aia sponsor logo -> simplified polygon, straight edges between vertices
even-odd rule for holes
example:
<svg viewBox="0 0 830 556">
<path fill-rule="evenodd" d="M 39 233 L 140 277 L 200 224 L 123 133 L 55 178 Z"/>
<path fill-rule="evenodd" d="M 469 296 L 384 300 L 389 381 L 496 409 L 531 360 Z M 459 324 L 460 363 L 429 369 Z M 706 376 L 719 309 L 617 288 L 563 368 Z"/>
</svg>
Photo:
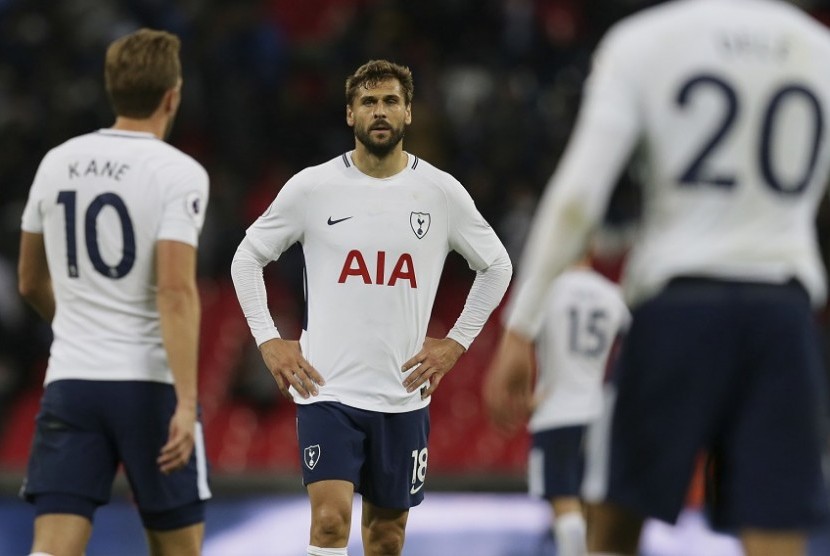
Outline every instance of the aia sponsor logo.
<svg viewBox="0 0 830 556">
<path fill-rule="evenodd" d="M 368 285 L 379 285 L 394 286 L 400 283 L 408 283 L 411 288 L 417 288 L 417 282 L 415 269 L 412 257 L 409 253 L 402 253 L 393 264 L 385 251 L 378 251 L 374 257 L 366 257 L 360 250 L 350 250 L 346 257 L 337 283 L 345 283 L 349 280 L 359 280 Z"/>
</svg>

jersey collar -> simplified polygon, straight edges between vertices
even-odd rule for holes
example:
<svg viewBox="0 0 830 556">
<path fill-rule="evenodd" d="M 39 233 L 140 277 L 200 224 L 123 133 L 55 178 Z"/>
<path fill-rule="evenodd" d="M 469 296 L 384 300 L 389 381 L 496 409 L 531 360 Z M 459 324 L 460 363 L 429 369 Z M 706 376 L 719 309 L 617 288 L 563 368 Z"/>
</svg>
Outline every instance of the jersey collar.
<svg viewBox="0 0 830 556">
<path fill-rule="evenodd" d="M 391 176 L 384 178 L 371 178 L 374 179 L 380 179 L 381 181 L 394 179 L 410 170 L 414 170 L 417 165 L 419 160 L 418 157 L 406 151 L 403 152 L 407 157 L 407 165 L 399 172 Z M 353 162 L 352 155 L 354 151 L 349 151 L 341 155 L 342 162 L 346 168 L 349 168 L 358 173 L 364 175 Z M 372 176 L 365 176 L 370 178 Z"/>
<path fill-rule="evenodd" d="M 110 128 L 101 128 L 97 133 L 104 135 L 110 136 L 139 139 L 156 139 L 155 135 L 149 132 L 142 132 L 122 130 L 118 130 Z"/>
</svg>

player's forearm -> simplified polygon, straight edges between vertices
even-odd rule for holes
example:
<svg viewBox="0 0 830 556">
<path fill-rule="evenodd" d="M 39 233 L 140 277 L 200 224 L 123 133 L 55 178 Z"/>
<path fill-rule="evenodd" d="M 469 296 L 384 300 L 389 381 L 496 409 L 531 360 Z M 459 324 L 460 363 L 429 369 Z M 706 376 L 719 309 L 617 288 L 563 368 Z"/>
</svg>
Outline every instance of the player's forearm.
<svg viewBox="0 0 830 556">
<path fill-rule="evenodd" d="M 29 305 L 45 320 L 51 323 L 55 315 L 56 305 L 52 284 L 51 276 L 46 255 L 43 233 L 33 233 L 24 231 L 21 232 L 20 253 L 18 260 L 18 288 L 19 292 Z"/>
<path fill-rule="evenodd" d="M 178 403 L 180 407 L 196 408 L 198 393 L 198 350 L 200 315 L 200 302 L 196 284 L 172 288 L 159 288 L 157 302 L 161 323 L 162 336 L 168 359 L 168 363 L 173 374 Z"/>
<path fill-rule="evenodd" d="M 596 224 L 597 220 L 577 198 L 563 198 L 554 194 L 545 199 L 536 218 L 523 254 L 520 273 L 505 314 L 505 327 L 529 340 L 535 337 L 541 324 L 543 303 L 551 281 L 584 252 L 589 232 Z"/>
<path fill-rule="evenodd" d="M 33 284 L 25 284 L 21 283 L 20 288 L 21 295 L 30 306 L 47 322 L 51 323 L 54 317 L 56 305 L 53 291 L 51 281 L 47 279 Z"/>
<path fill-rule="evenodd" d="M 486 269 L 478 272 L 467 297 L 463 311 L 453 327 L 447 335 L 447 337 L 456 341 L 466 350 L 480 332 L 493 310 L 498 306 L 508 287 L 512 273 L 512 265 L 505 251 L 503 255 Z"/>
<path fill-rule="evenodd" d="M 239 246 L 231 264 L 231 273 L 238 300 L 258 347 L 268 340 L 280 337 L 270 313 L 267 302 L 267 294 L 263 277 L 263 268 L 268 262 L 267 258 L 262 257 L 246 238 Z"/>
<path fill-rule="evenodd" d="M 559 166 L 547 186 L 534 220 L 521 260 L 517 283 L 506 312 L 506 326 L 528 339 L 535 337 L 541 322 L 541 309 L 550 282 L 569 265 L 584 254 L 589 235 L 601 222 L 615 183 L 637 140 L 639 129 L 637 121 L 619 117 L 602 103 L 587 102 L 580 114 L 576 129 Z"/>
</svg>

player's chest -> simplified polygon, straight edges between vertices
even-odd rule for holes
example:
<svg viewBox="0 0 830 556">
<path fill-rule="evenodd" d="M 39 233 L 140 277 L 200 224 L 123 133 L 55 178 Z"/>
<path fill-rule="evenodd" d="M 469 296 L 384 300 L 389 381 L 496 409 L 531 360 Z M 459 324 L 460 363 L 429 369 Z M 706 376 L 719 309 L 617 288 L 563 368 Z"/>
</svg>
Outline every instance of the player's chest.
<svg viewBox="0 0 830 556">
<path fill-rule="evenodd" d="M 310 205 L 313 209 L 306 214 L 307 241 L 336 248 L 359 248 L 409 250 L 419 250 L 447 244 L 448 209 L 445 197 L 435 192 L 402 187 L 398 188 L 376 188 L 331 190 L 319 193 Z"/>
</svg>

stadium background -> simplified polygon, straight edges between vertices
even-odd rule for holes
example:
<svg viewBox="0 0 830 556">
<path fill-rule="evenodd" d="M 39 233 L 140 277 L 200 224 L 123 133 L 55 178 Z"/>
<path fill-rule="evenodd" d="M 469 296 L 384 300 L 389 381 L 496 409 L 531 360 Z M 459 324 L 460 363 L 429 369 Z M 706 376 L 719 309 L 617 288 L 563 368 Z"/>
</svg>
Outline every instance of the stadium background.
<svg viewBox="0 0 830 556">
<path fill-rule="evenodd" d="M 367 59 L 385 58 L 410 66 L 416 79 L 413 121 L 404 148 L 456 176 L 466 186 L 517 262 L 536 201 L 563 148 L 575 116 L 592 49 L 608 26 L 633 10 L 658 2 L 643 0 L 177 0 L 0 0 L 0 427 L 0 521 L 30 528 L 30 508 L 13 500 L 25 466 L 50 340 L 49 328 L 22 304 L 15 287 L 20 214 L 38 162 L 48 149 L 74 135 L 111 125 L 113 119 L 102 89 L 102 68 L 104 48 L 113 39 L 140 26 L 168 29 L 183 37 L 183 104 L 170 142 L 202 162 L 211 175 L 211 200 L 198 256 L 203 312 L 200 366 L 200 393 L 213 485 L 218 500 L 265 495 L 292 500 L 301 492 L 292 405 L 281 399 L 251 340 L 229 281 L 229 261 L 247 226 L 262 212 L 288 177 L 305 166 L 321 163 L 353 147 L 353 137 L 344 120 L 343 84 L 346 76 Z M 524 487 L 527 436 L 504 437 L 488 424 L 480 400 L 480 380 L 499 332 L 497 313 L 433 398 L 429 481 L 431 491 L 520 493 Z M 297 336 L 302 308 L 301 258 L 296 247 L 266 269 L 271 305 L 283 336 Z M 615 278 L 624 257 L 624 245 L 638 213 L 636 171 L 620 181 L 607 216 L 600 270 Z M 460 257 L 450 256 L 435 306 L 429 335 L 443 335 L 459 313 L 473 276 Z M 825 1 L 800 2 L 828 24 L 830 9 Z M 818 224 L 830 238 L 829 219 L 822 216 Z M 699 502 L 699 491 L 692 486 L 689 505 Z M 117 492 L 128 497 L 122 482 Z"/>
</svg>

